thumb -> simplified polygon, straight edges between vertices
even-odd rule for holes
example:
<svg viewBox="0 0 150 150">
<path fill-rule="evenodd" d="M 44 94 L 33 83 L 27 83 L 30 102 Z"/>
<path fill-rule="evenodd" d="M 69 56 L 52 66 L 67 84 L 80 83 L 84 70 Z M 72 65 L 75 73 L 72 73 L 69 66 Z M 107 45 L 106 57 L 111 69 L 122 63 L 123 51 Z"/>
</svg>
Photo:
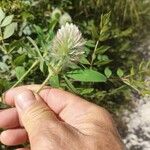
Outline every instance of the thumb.
<svg viewBox="0 0 150 150">
<path fill-rule="evenodd" d="M 20 95 L 16 95 L 14 99 L 15 101 L 15 105 L 17 109 L 21 123 L 22 123 L 28 134 L 31 146 L 32 148 L 32 143 L 34 143 L 35 144 L 40 142 L 39 139 L 36 138 L 41 137 L 43 137 L 45 133 L 50 132 L 52 132 L 48 130 L 53 129 L 54 129 L 55 126 L 57 129 L 58 122 L 57 118 L 53 112 L 50 109 L 44 102 L 39 95 L 35 94 L 32 91 L 28 90 L 23 91 L 25 92 L 18 94 Z"/>
</svg>

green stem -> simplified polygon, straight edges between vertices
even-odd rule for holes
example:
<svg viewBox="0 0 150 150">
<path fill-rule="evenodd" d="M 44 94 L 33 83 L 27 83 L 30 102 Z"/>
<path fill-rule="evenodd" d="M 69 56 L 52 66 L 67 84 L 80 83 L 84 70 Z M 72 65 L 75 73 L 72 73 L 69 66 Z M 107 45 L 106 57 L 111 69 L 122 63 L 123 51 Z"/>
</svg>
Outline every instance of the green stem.
<svg viewBox="0 0 150 150">
<path fill-rule="evenodd" d="M 40 87 L 36 92 L 37 93 L 39 93 L 43 88 L 49 80 L 53 75 L 56 75 L 61 71 L 63 62 L 61 61 L 57 64 L 58 65 L 54 67 L 58 69 L 53 69 L 55 68 L 51 65 L 50 64 L 48 68 L 49 72 L 49 73 L 47 77 L 44 81 Z"/>
<path fill-rule="evenodd" d="M 99 42 L 100 41 L 97 41 L 95 46 L 94 51 L 92 55 L 91 65 L 90 67 L 92 70 L 94 59 L 95 61 L 95 56 L 96 52 Z"/>
<path fill-rule="evenodd" d="M 13 88 L 17 86 L 29 73 L 39 62 L 39 60 L 36 60 L 32 65 L 25 73 L 12 87 L 10 88 Z"/>
<path fill-rule="evenodd" d="M 34 40 L 29 37 L 26 38 L 32 43 L 32 44 L 35 48 L 35 49 L 37 52 L 40 58 L 44 61 L 44 59 L 38 47 L 34 41 Z"/>
<path fill-rule="evenodd" d="M 124 83 L 136 91 L 140 94 L 141 94 L 140 90 L 137 90 L 139 89 L 125 80 L 122 79 L 123 83 Z"/>
<path fill-rule="evenodd" d="M 37 93 L 39 93 L 43 88 L 49 80 L 51 77 L 52 75 L 53 77 L 54 73 L 49 73 L 47 77 L 44 81 L 40 87 L 36 92 Z"/>
</svg>

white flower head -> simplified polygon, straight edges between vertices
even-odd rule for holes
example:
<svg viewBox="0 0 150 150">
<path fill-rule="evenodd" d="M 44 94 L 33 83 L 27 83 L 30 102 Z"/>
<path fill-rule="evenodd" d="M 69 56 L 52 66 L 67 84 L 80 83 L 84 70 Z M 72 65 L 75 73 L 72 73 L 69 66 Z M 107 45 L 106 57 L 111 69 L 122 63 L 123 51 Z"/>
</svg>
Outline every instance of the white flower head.
<svg viewBox="0 0 150 150">
<path fill-rule="evenodd" d="M 59 23 L 61 26 L 66 24 L 67 23 L 71 23 L 72 22 L 72 18 L 71 17 L 68 13 L 64 13 L 60 18 Z"/>
<path fill-rule="evenodd" d="M 52 54 L 53 58 L 57 60 L 61 59 L 65 59 L 70 61 L 74 61 L 78 60 L 83 53 L 84 53 L 83 49 L 84 49 L 85 40 L 83 39 L 82 34 L 79 30 L 77 26 L 73 24 L 66 23 L 66 25 L 62 26 L 58 31 L 53 41 L 52 42 Z"/>
<path fill-rule="evenodd" d="M 56 8 L 55 8 L 52 13 L 51 16 L 51 17 L 53 20 L 58 19 L 59 19 L 62 14 L 60 9 Z"/>
</svg>

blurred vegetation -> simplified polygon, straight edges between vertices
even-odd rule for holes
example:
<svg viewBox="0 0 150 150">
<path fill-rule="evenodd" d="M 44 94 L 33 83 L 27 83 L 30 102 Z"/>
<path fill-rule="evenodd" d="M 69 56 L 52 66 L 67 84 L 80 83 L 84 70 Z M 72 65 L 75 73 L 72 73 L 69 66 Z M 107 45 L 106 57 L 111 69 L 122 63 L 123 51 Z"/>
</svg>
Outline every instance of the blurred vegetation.
<svg viewBox="0 0 150 150">
<path fill-rule="evenodd" d="M 142 0 L 90 0 L 82 0 L 78 1 L 74 0 L 65 0 L 59 1 L 51 0 L 0 0 L 0 7 L 6 15 L 4 21 L 8 15 L 6 23 L 1 22 L 0 29 L 0 94 L 11 87 L 19 80 L 38 58 L 36 47 L 43 54 L 44 52 L 49 50 L 51 42 L 58 28 L 67 22 L 72 22 L 77 25 L 82 32 L 85 39 L 87 40 L 84 57 L 80 61 L 80 63 L 72 65 L 60 74 L 55 76 L 49 81 L 49 85 L 59 88 L 62 88 L 77 94 L 87 99 L 88 100 L 103 106 L 114 113 L 119 112 L 130 100 L 131 91 L 140 94 L 149 94 L 150 92 L 144 81 L 146 76 L 150 74 L 150 63 L 143 60 L 141 53 L 136 51 L 136 43 L 147 34 L 150 24 L 150 1 Z M 43 82 L 47 75 L 47 70 L 45 62 L 40 62 L 40 64 L 31 69 L 29 73 L 21 83 L 22 84 L 39 84 Z M 85 74 L 84 69 L 92 69 L 92 74 L 88 72 L 90 77 L 85 81 L 81 80 Z M 105 79 L 99 79 L 95 81 L 97 77 L 97 73 L 102 74 Z M 3 146 L 0 148 L 8 150 L 10 149 Z M 78 76 L 73 76 L 76 72 Z"/>
</svg>

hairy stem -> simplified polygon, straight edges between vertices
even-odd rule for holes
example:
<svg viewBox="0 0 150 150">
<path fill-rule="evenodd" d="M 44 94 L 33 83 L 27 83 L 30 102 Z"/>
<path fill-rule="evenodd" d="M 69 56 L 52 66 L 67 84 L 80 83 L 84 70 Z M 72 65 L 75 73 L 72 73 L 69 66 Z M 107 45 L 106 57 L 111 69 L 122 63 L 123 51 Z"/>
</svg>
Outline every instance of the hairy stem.
<svg viewBox="0 0 150 150">
<path fill-rule="evenodd" d="M 53 77 L 53 73 L 49 73 L 47 77 L 41 85 L 40 88 L 35 92 L 38 93 L 43 89 L 43 88 L 49 80 L 51 77 L 52 75 Z"/>
</svg>

